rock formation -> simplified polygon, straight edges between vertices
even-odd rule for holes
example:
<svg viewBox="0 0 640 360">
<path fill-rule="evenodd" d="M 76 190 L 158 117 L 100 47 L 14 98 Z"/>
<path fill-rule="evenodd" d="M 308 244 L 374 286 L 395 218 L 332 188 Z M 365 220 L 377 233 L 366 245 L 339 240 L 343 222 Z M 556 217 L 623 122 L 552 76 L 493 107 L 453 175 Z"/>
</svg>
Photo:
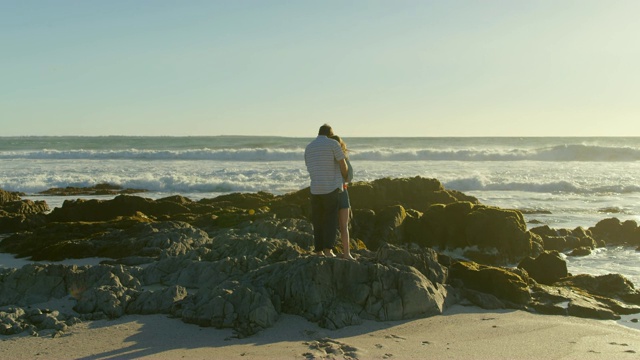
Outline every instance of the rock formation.
<svg viewBox="0 0 640 360">
<path fill-rule="evenodd" d="M 37 260 L 97 257 L 109 259 L 96 266 L 77 266 L 34 264 L 17 269 L 0 269 L 0 334 L 60 332 L 79 321 L 118 317 L 128 314 L 168 314 L 197 325 L 233 328 L 242 337 L 273 325 L 282 313 L 299 315 L 330 329 L 359 324 L 364 319 L 386 321 L 438 315 L 452 303 L 470 303 L 487 309 L 512 308 L 545 313 L 608 319 L 640 311 L 640 292 L 624 277 L 617 275 L 601 277 L 567 274 L 566 264 L 556 251 L 569 248 L 575 244 L 591 248 L 607 242 L 632 227 L 600 224 L 595 229 L 561 232 L 547 228 L 528 231 L 521 212 L 482 205 L 475 199 L 458 192 L 446 190 L 437 180 L 420 178 L 405 179 L 382 179 L 367 183 L 355 183 L 350 189 L 354 213 L 351 236 L 356 261 L 313 256 L 308 189 L 280 196 L 264 193 L 228 195 L 197 201 L 178 196 L 154 200 L 123 194 L 109 200 L 69 200 L 48 214 L 44 207 L 20 213 L 19 206 L 0 214 L 1 231 L 10 234 L 0 242 L 0 251 Z M 34 305 L 56 299 L 71 302 L 71 308 L 39 308 Z M 9 193 L 0 192 L 1 207 L 22 200 Z M 442 251 L 458 252 L 464 255 L 458 259 L 443 255 Z M 20 227 L 5 221 L 21 214 Z"/>
<path fill-rule="evenodd" d="M 48 205 L 43 201 L 22 200 L 19 193 L 5 191 L 0 188 L 0 233 L 9 233 L 40 226 L 44 221 L 43 215 L 50 210 Z"/>
</svg>

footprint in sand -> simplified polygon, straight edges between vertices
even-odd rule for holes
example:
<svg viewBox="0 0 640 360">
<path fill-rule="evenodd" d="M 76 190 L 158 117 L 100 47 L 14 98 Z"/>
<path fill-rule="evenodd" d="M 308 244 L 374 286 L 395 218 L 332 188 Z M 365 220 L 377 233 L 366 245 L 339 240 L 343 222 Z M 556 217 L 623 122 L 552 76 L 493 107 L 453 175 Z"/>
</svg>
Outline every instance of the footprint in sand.
<svg viewBox="0 0 640 360">
<path fill-rule="evenodd" d="M 406 340 L 406 338 L 400 336 L 394 335 L 386 335 L 385 338 L 390 339 L 390 338 L 398 340 Z"/>
<path fill-rule="evenodd" d="M 621 343 L 611 342 L 608 344 L 613 345 L 628 346 L 629 346 L 629 345 L 625 343 Z"/>
</svg>

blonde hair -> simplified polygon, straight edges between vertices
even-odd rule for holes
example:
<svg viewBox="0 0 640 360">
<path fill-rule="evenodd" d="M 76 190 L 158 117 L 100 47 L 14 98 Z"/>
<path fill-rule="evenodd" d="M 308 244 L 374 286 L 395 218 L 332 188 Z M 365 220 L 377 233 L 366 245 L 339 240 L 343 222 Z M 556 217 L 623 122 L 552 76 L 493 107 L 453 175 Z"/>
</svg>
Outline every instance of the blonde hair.
<svg viewBox="0 0 640 360">
<path fill-rule="evenodd" d="M 346 158 L 349 158 L 348 154 L 349 150 L 347 147 L 345 142 L 337 135 L 333 135 L 329 138 L 336 140 L 340 145 Z"/>
</svg>

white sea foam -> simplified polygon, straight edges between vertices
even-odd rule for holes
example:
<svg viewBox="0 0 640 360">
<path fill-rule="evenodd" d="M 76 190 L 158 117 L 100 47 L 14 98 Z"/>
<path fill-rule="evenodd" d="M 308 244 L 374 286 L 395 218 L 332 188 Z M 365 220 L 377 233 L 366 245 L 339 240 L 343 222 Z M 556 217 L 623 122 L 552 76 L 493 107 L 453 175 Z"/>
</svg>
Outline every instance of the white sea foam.
<svg viewBox="0 0 640 360">
<path fill-rule="evenodd" d="M 32 194 L 51 188 L 73 186 L 79 187 L 90 186 L 100 183 L 109 183 L 129 188 L 140 188 L 160 192 L 246 192 L 265 191 L 279 194 L 300 189 L 308 185 L 308 176 L 302 158 L 289 161 L 257 161 L 253 162 L 202 160 L 198 161 L 172 160 L 165 161 L 64 159 L 52 160 L 0 160 L 0 188 Z M 524 192 L 546 194 L 574 193 L 585 196 L 607 194 L 620 194 L 631 195 L 640 193 L 640 162 L 626 163 L 622 166 L 612 163 L 596 163 L 500 162 L 368 161 L 359 161 L 352 159 L 357 181 L 370 181 L 385 177 L 407 177 L 420 176 L 439 179 L 446 188 L 467 192 L 471 191 L 488 192 Z"/>
<path fill-rule="evenodd" d="M 640 272 L 637 265 L 640 264 L 640 251 L 637 251 L 635 247 L 625 247 L 619 246 L 615 247 L 599 248 L 593 251 L 591 255 L 580 257 L 565 257 L 567 261 L 567 266 L 570 273 L 577 274 L 583 274 L 604 275 L 612 273 L 623 274 L 638 287 L 640 287 Z"/>
<path fill-rule="evenodd" d="M 368 147 L 352 148 L 352 159 L 359 161 L 468 161 L 475 162 L 498 161 L 562 161 L 627 162 L 640 160 L 640 148 L 574 144 L 531 149 L 525 148 L 510 148 L 496 147 L 475 149 L 437 148 L 413 148 L 409 147 L 391 148 L 372 148 Z M 62 160 L 66 159 L 107 160 L 205 160 L 230 161 L 294 161 L 303 158 L 304 146 L 289 148 L 246 148 L 214 149 L 208 148 L 169 150 L 163 149 L 104 149 L 100 150 L 88 149 L 80 149 L 64 150 L 52 149 L 9 151 L 0 151 L 0 159 Z"/>
</svg>

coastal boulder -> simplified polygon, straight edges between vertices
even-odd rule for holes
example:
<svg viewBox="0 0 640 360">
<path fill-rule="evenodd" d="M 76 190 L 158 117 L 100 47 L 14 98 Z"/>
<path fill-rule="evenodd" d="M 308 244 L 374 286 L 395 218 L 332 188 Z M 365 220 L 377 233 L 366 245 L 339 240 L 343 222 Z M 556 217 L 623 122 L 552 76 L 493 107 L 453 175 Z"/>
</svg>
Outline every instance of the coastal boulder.
<svg viewBox="0 0 640 360">
<path fill-rule="evenodd" d="M 20 333 L 24 331 L 29 331 L 32 336 L 41 336 L 50 334 L 54 337 L 62 332 L 66 331 L 70 325 L 76 324 L 80 320 L 72 316 L 68 316 L 56 310 L 52 310 L 47 308 L 43 309 L 31 307 L 27 309 L 12 306 L 0 312 L 0 335 L 12 335 Z"/>
<path fill-rule="evenodd" d="M 236 281 L 228 281 L 221 284 L 215 284 L 199 289 L 198 293 L 185 299 L 181 304 L 181 316 L 184 322 L 196 324 L 203 327 L 232 328 L 242 335 L 252 335 L 258 331 L 272 326 L 278 318 L 278 313 L 272 303 L 268 292 L 263 288 L 258 288 Z"/>
<path fill-rule="evenodd" d="M 379 210 L 378 213 L 368 209 L 354 210 L 351 230 L 349 235 L 353 238 L 361 239 L 366 245 L 368 249 L 375 251 L 381 246 L 387 243 L 399 245 L 404 243 L 404 222 L 409 214 L 401 205 L 394 205 Z"/>
<path fill-rule="evenodd" d="M 527 230 L 525 221 L 521 213 L 515 210 L 506 210 L 488 206 L 478 205 L 468 202 L 456 202 L 446 205 L 434 205 L 428 208 L 419 219 L 412 219 L 405 226 L 405 241 L 417 243 L 422 246 L 435 248 L 441 251 L 448 250 L 463 250 L 465 257 L 487 264 L 503 264 L 512 263 L 532 254 L 537 254 L 540 250 L 539 238 Z"/>
<path fill-rule="evenodd" d="M 628 304 L 608 296 L 601 296 L 579 287 L 575 286 L 570 278 L 566 278 L 556 283 L 552 286 L 536 283 L 531 285 L 532 301 L 530 306 L 541 314 L 571 316 L 586 318 L 609 320 L 620 319 L 622 314 L 631 314 L 640 313 L 640 306 Z"/>
<path fill-rule="evenodd" d="M 592 253 L 592 249 L 588 247 L 579 247 L 574 249 L 568 254 L 566 255 L 570 256 L 575 257 L 587 256 L 591 254 Z"/>
<path fill-rule="evenodd" d="M 413 267 L 420 272 L 432 282 L 444 284 L 448 282 L 448 268 L 440 264 L 438 260 L 439 255 L 432 248 L 422 248 L 415 246 L 408 249 L 403 248 L 389 244 L 385 244 L 376 251 L 375 255 L 375 259 L 382 264 L 400 264 Z"/>
<path fill-rule="evenodd" d="M 28 264 L 18 269 L 6 269 L 0 272 L 0 306 L 11 305 L 25 306 L 71 296 L 76 299 L 81 299 L 89 289 L 100 286 L 121 287 L 136 289 L 140 288 L 140 283 L 128 270 L 121 266 L 110 266 L 104 265 L 80 267 L 76 266 Z"/>
<path fill-rule="evenodd" d="M 355 323 L 359 323 L 361 318 L 385 321 L 407 319 L 434 315 L 442 313 L 447 292 L 441 284 L 435 284 L 413 267 L 393 264 L 385 265 L 367 261 L 356 262 L 340 259 L 311 258 L 296 260 L 287 264 L 274 264 L 269 272 L 255 278 L 271 289 L 281 305 L 283 312 L 300 315 L 312 321 L 317 321 L 323 326 L 331 328 L 339 328 Z"/>
<path fill-rule="evenodd" d="M 515 307 L 528 304 L 531 299 L 527 280 L 517 273 L 508 269 L 504 268 L 484 265 L 468 261 L 458 261 L 450 266 L 450 276 L 452 280 L 460 281 L 464 286 L 464 288 L 473 290 L 492 295 L 504 302 L 514 304 Z"/>
<path fill-rule="evenodd" d="M 590 230 L 593 234 L 594 238 L 607 244 L 608 245 L 640 246 L 640 230 L 638 227 L 636 222 L 632 220 L 628 220 L 623 222 L 616 218 L 610 218 L 599 221 L 595 226 L 590 228 Z"/>
<path fill-rule="evenodd" d="M 136 256 L 149 256 L 156 257 L 162 254 L 173 255 L 184 253 L 193 248 L 202 246 L 212 241 L 205 232 L 186 223 L 176 222 L 153 222 L 137 217 L 109 222 L 50 223 L 31 232 L 25 232 L 13 234 L 0 242 L 0 251 L 16 254 L 19 257 L 29 257 L 33 260 L 47 260 L 58 261 L 70 258 L 105 257 L 114 259 Z"/>
<path fill-rule="evenodd" d="M 177 285 L 173 285 L 160 290 L 152 291 L 148 290 L 137 293 L 127 305 L 125 311 L 129 314 L 156 314 L 160 313 L 169 314 L 179 301 L 183 300 L 187 295 L 187 290 L 183 287 Z"/>
<path fill-rule="evenodd" d="M 548 251 L 556 251 L 563 252 L 581 248 L 594 249 L 599 246 L 598 242 L 594 239 L 590 230 L 579 227 L 573 230 L 565 229 L 553 229 L 546 225 L 538 227 L 532 228 L 531 232 L 540 236 L 543 242 L 544 249 Z"/>
<path fill-rule="evenodd" d="M 22 200 L 19 193 L 5 191 L 0 189 L 0 233 L 11 233 L 39 226 L 45 223 L 44 216 L 50 209 L 47 203 L 43 201 Z"/>
<path fill-rule="evenodd" d="M 640 305 L 640 292 L 630 280 L 619 274 L 609 274 L 597 276 L 585 274 L 578 274 L 580 275 L 570 276 L 557 281 L 554 285 L 559 286 L 571 287 L 581 289 L 593 295 L 614 298 L 634 304 Z"/>
<path fill-rule="evenodd" d="M 47 203 L 43 201 L 21 200 L 17 201 L 6 202 L 0 206 L 1 210 L 9 214 L 20 215 L 26 215 L 43 214 L 49 211 L 50 209 Z"/>
<path fill-rule="evenodd" d="M 412 178 L 400 178 L 396 179 L 386 178 L 379 179 L 369 182 L 356 182 L 349 187 L 349 194 L 351 203 L 353 208 L 371 209 L 375 211 L 394 205 L 400 205 L 406 209 L 414 209 L 419 211 L 423 211 L 433 204 L 447 204 L 459 201 L 469 201 L 474 203 L 478 203 L 477 199 L 456 191 L 445 190 L 441 183 L 437 180 L 420 177 Z"/>
<path fill-rule="evenodd" d="M 92 287 L 83 292 L 82 296 L 78 300 L 73 309 L 79 313 L 100 313 L 111 319 L 118 318 L 124 315 L 128 303 L 132 297 L 132 291 L 124 287 L 115 285 L 110 286 L 106 285 Z"/>
<path fill-rule="evenodd" d="M 594 299 L 584 297 L 579 299 L 575 299 L 569 302 L 567 308 L 567 314 L 571 316 L 594 319 L 609 320 L 619 320 L 621 317 L 613 311 Z"/>
<path fill-rule="evenodd" d="M 15 192 L 11 192 L 0 189 L 0 206 L 10 202 L 19 201 L 21 200 L 20 194 Z"/>
<path fill-rule="evenodd" d="M 535 280 L 540 283 L 550 285 L 554 283 L 560 279 L 568 276 L 568 272 L 566 262 L 557 251 L 546 251 L 535 258 L 527 257 L 518 264 L 518 268 L 522 268 Z"/>
<path fill-rule="evenodd" d="M 88 222 L 107 221 L 116 219 L 120 217 L 130 217 L 139 212 L 152 217 L 169 216 L 179 214 L 189 213 L 193 212 L 185 205 L 174 201 L 155 201 L 150 199 L 129 195 L 120 195 L 110 200 L 85 199 L 69 200 L 64 201 L 62 207 L 56 208 L 48 215 L 50 221 L 59 222 Z"/>
</svg>

